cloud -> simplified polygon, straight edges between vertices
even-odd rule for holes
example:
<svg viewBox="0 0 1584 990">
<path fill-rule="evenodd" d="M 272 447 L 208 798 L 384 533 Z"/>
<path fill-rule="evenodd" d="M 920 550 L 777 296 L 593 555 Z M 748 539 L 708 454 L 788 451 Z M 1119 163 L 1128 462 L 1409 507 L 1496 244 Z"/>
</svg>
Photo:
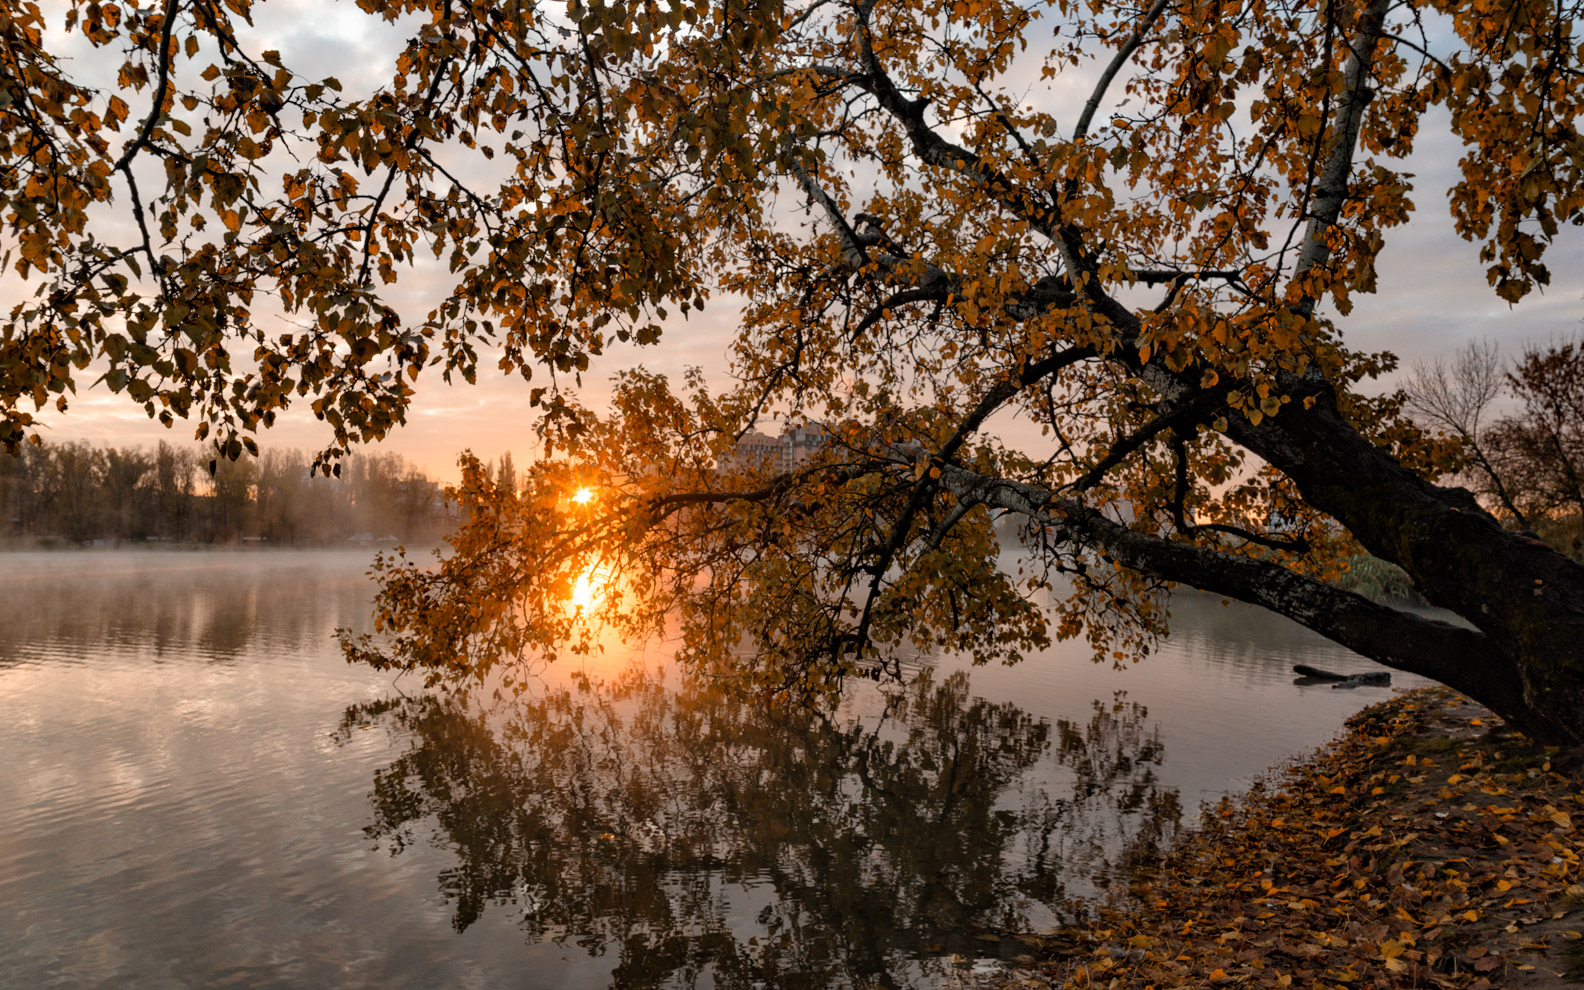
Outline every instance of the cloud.
<svg viewBox="0 0 1584 990">
<path fill-rule="evenodd" d="M 1446 193 L 1460 178 L 1458 162 L 1464 151 L 1459 139 L 1450 132 L 1444 111 L 1436 110 L 1427 116 L 1413 156 L 1400 168 L 1414 174 L 1412 198 L 1418 207 L 1407 226 L 1388 232 L 1378 267 L 1379 293 L 1354 297 L 1354 312 L 1337 320 L 1352 348 L 1368 351 L 1391 350 L 1402 359 L 1404 368 L 1452 353 L 1469 339 L 1490 338 L 1511 356 L 1525 346 L 1576 333 L 1584 313 L 1584 230 L 1566 225 L 1546 256 L 1553 284 L 1510 306 L 1489 286 L 1477 246 L 1456 235 Z"/>
</svg>

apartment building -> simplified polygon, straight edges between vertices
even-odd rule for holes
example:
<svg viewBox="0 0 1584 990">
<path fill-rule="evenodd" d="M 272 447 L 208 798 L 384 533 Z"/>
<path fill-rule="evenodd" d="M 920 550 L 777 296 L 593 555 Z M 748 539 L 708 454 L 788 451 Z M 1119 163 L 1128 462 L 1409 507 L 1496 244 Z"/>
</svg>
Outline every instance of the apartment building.
<svg viewBox="0 0 1584 990">
<path fill-rule="evenodd" d="M 776 438 L 757 431 L 751 431 L 738 441 L 732 453 L 724 461 L 722 467 L 735 469 L 750 468 L 762 469 L 777 473 L 789 471 L 806 462 L 826 443 L 826 431 L 822 423 L 809 422 L 787 428 Z"/>
</svg>

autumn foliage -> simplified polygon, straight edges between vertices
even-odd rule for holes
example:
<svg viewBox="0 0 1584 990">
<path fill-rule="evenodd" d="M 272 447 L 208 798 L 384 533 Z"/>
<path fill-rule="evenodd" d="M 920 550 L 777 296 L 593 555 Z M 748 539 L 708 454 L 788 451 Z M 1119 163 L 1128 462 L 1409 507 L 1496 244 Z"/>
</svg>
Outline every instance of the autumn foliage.
<svg viewBox="0 0 1584 990">
<path fill-rule="evenodd" d="M 1060 979 L 1038 985 L 1137 987 L 1212 986 L 1502 987 L 1557 986 L 1562 973 L 1576 974 L 1584 924 L 1579 817 L 1584 811 L 1579 781 L 1551 764 L 1551 754 L 1505 732 L 1487 711 L 1446 693 L 1416 692 L 1360 714 L 1336 743 L 1236 802 L 1226 801 L 1132 889 L 1133 905 L 1111 911 L 1081 935 L 1082 951 L 1048 969 Z"/>
<path fill-rule="evenodd" d="M 984 0 L 464 3 L 361 1 L 360 9 L 410 32 L 382 84 L 365 93 L 293 71 L 290 52 L 250 47 L 239 26 L 269 11 L 235 0 L 71 4 L 62 25 L 120 69 L 91 79 L 47 49 L 40 7 L 7 2 L 0 25 L 0 189 L 6 269 L 25 281 L 0 339 L 0 439 L 13 449 L 84 380 L 102 380 L 166 423 L 185 417 L 234 457 L 291 402 L 308 403 L 333 432 L 325 457 L 396 427 L 426 366 L 471 380 L 487 365 L 526 377 L 544 457 L 511 492 L 469 471 L 459 496 L 476 511 L 437 570 L 389 562 L 380 619 L 396 645 L 353 652 L 376 663 L 454 674 L 593 642 L 564 607 L 569 590 L 596 570 L 610 579 L 601 618 L 625 634 L 679 628 L 684 657 L 775 693 L 822 693 L 913 650 L 951 649 L 1011 661 L 1055 636 L 1087 635 L 1100 657 L 1138 656 L 1165 627 L 1164 588 L 1180 582 L 1268 606 L 1385 663 L 1454 684 L 1543 738 L 1578 742 L 1584 692 L 1584 570 L 1507 532 L 1469 493 L 1433 484 L 1458 451 L 1401 416 L 1402 397 L 1357 389 L 1395 360 L 1349 349 L 1342 330 L 1357 294 L 1383 291 L 1376 260 L 1424 193 L 1446 205 L 1500 298 L 1516 300 L 1548 280 L 1545 249 L 1582 208 L 1576 8 L 1528 0 L 1367 3 L 1159 0 L 1148 5 Z M 703 307 L 739 314 L 726 372 L 674 382 L 632 366 L 618 373 L 609 407 L 580 402 L 579 387 L 613 345 L 661 346 Z M 1363 550 L 1402 566 L 1428 600 L 1468 619 L 1470 629 L 1383 607 L 1325 584 L 1339 560 Z M 775 415 L 825 423 L 832 442 L 790 473 L 721 470 L 740 435 Z M 1464 150 L 1452 188 L 1416 191 L 1402 163 L 1432 122 Z M 1002 567 L 991 517 L 1020 516 L 1038 549 L 1030 573 Z M 397 312 L 390 285 L 415 273 L 442 285 L 425 314 Z M 1014 416 L 1038 424 L 1044 439 L 1011 449 L 996 431 Z"/>
</svg>

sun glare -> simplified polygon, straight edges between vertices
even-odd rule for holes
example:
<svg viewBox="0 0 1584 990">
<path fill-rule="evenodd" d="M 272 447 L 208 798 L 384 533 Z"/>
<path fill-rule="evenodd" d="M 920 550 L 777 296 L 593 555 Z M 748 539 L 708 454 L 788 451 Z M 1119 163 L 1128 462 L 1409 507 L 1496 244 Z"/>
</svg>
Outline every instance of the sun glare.
<svg viewBox="0 0 1584 990">
<path fill-rule="evenodd" d="M 594 494 L 593 489 L 585 487 L 579 489 L 572 497 L 572 502 L 579 504 L 586 504 L 593 500 Z"/>
<path fill-rule="evenodd" d="M 589 611 L 602 600 L 604 579 L 597 566 L 590 566 L 575 582 L 569 602 L 580 611 Z"/>
</svg>

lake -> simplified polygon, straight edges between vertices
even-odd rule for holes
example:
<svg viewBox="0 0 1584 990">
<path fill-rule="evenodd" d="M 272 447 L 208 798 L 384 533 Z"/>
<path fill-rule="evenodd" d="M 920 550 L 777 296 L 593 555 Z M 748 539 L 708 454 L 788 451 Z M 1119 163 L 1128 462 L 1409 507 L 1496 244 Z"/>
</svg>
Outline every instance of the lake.
<svg viewBox="0 0 1584 990">
<path fill-rule="evenodd" d="M 1091 663 L 1086 646 L 1064 643 L 1015 667 L 976 667 L 935 657 L 907 685 L 856 684 L 837 712 L 811 715 L 744 706 L 668 666 L 661 643 L 641 654 L 544 669 L 523 696 L 499 698 L 486 688 L 448 694 L 342 662 L 331 632 L 369 627 L 368 552 L 118 551 L 0 555 L 0 985 L 19 987 L 927 987 L 1026 950 L 1001 934 L 1079 918 L 1129 861 L 1193 820 L 1195 810 L 1333 737 L 1346 717 L 1392 689 L 1294 685 L 1293 662 L 1354 673 L 1376 665 L 1266 612 L 1190 593 L 1173 601 L 1174 631 L 1155 656 L 1123 670 Z M 1425 683 L 1397 673 L 1398 687 Z"/>
</svg>

